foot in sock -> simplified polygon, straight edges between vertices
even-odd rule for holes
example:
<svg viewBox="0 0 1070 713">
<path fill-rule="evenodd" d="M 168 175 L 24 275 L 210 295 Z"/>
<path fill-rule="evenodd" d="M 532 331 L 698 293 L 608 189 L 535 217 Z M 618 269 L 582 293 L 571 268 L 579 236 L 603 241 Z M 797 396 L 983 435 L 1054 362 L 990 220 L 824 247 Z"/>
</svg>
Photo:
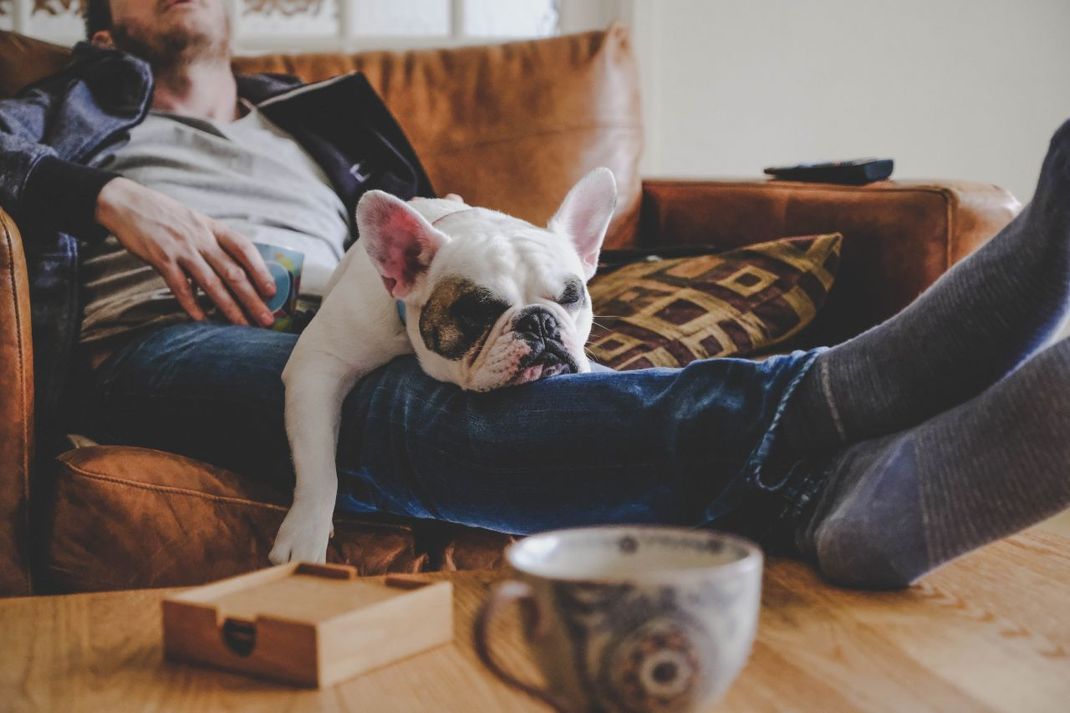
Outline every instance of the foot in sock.
<svg viewBox="0 0 1070 713">
<path fill-rule="evenodd" d="M 922 575 L 960 555 L 1040 521 L 1070 505 L 1070 339 L 1065 339 L 1033 357 L 1002 381 L 975 398 L 902 433 L 855 444 L 830 457 L 823 466 L 829 477 L 822 492 L 796 525 L 796 544 L 826 578 L 837 584 L 868 588 L 904 587 Z"/>
<path fill-rule="evenodd" d="M 902 430 L 975 396 L 1015 367 L 1050 337 L 1067 313 L 1070 302 L 1070 120 L 1057 131 L 1045 157 L 1033 202 L 992 240 L 952 268 L 907 308 L 887 321 L 819 356 L 794 398 L 784 425 L 789 443 L 811 452 Z"/>
</svg>

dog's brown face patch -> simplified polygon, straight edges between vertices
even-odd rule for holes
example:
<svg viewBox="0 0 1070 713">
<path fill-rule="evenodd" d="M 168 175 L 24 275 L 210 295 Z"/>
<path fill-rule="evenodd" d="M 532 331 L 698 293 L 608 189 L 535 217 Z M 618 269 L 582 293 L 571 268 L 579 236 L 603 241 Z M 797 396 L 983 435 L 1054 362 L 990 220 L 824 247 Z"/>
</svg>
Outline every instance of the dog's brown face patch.
<svg viewBox="0 0 1070 713">
<path fill-rule="evenodd" d="M 473 349 L 480 346 L 497 320 L 510 305 L 489 290 L 463 278 L 451 277 L 440 281 L 422 310 L 419 322 L 419 330 L 425 346 L 430 350 L 450 360 L 459 360 Z"/>
</svg>

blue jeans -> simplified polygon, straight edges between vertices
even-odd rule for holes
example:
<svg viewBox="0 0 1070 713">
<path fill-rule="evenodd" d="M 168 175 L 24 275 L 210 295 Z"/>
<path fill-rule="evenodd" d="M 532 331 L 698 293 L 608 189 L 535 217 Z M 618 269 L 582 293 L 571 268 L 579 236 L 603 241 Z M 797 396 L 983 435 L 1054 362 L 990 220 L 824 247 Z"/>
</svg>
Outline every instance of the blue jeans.
<svg viewBox="0 0 1070 713">
<path fill-rule="evenodd" d="M 432 519 L 520 534 L 558 527 L 617 522 L 714 526 L 759 536 L 785 508 L 799 507 L 810 487 L 792 479 L 791 454 L 780 453 L 777 425 L 788 398 L 819 352 L 810 350 L 760 361 L 708 359 L 682 368 L 566 375 L 487 393 L 469 393 L 424 375 L 413 356 L 399 357 L 361 380 L 344 402 L 338 451 L 339 510 Z M 97 368 L 82 430 L 99 441 L 159 448 L 214 463 L 251 477 L 288 486 L 294 481 L 283 421 L 284 391 L 280 376 L 297 336 L 249 327 L 188 323 L 158 329 L 129 343 Z"/>
</svg>

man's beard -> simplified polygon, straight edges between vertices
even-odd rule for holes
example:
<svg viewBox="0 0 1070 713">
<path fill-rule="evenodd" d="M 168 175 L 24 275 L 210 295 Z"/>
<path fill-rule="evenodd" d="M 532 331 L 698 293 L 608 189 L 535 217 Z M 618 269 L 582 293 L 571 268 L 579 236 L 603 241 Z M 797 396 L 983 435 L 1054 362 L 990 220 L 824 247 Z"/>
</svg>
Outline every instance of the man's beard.
<svg viewBox="0 0 1070 713">
<path fill-rule="evenodd" d="M 215 60 L 227 58 L 229 54 L 231 29 L 228 16 L 222 34 L 214 36 L 204 33 L 191 32 L 185 28 L 173 28 L 161 34 L 156 34 L 147 38 L 141 28 L 124 24 L 115 24 L 111 30 L 112 39 L 115 46 L 146 61 L 157 72 L 163 72 L 204 60 Z"/>
</svg>

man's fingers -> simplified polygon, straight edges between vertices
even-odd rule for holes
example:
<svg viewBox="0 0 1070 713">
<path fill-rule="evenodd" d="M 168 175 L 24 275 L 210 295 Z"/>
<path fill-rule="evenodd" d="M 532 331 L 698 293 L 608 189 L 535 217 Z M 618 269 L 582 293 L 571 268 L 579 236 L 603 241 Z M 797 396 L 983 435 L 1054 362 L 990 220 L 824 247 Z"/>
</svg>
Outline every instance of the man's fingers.
<svg viewBox="0 0 1070 713">
<path fill-rule="evenodd" d="M 268 297 L 273 296 L 276 290 L 275 282 L 260 253 L 252 242 L 244 236 L 220 224 L 215 224 L 214 229 L 219 243 L 233 259 L 242 265 L 255 284 L 261 295 Z"/>
<path fill-rule="evenodd" d="M 270 326 L 274 320 L 273 315 L 251 284 L 243 267 L 236 262 L 223 250 L 205 250 L 204 257 L 210 266 L 218 276 L 222 278 L 231 293 L 236 296 L 248 313 L 258 322 L 264 326 Z"/>
<path fill-rule="evenodd" d="M 176 263 L 172 263 L 159 269 L 160 273 L 181 307 L 196 321 L 203 321 L 206 317 L 203 311 L 196 301 L 192 288 L 185 274 Z"/>
<path fill-rule="evenodd" d="M 213 302 L 231 323 L 243 325 L 248 325 L 248 321 L 220 278 L 212 268 L 201 256 L 197 255 L 195 258 L 180 259 L 180 265 L 192 278 L 194 282 L 202 288 Z"/>
</svg>

